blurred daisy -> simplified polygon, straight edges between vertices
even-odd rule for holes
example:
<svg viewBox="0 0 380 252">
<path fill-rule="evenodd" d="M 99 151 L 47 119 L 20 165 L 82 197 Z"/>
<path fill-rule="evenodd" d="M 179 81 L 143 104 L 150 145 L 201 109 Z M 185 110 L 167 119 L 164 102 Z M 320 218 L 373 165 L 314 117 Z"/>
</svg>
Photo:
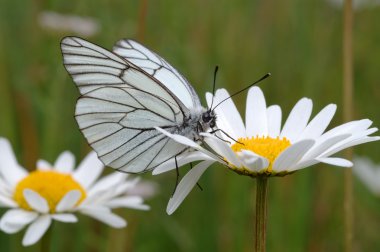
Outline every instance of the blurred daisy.
<svg viewBox="0 0 380 252">
<path fill-rule="evenodd" d="M 36 243 L 45 233 L 53 220 L 64 222 L 77 222 L 77 218 L 73 213 L 78 212 L 87 215 L 115 228 L 121 228 L 127 225 L 125 220 L 112 212 L 111 209 L 118 208 L 130 208 L 142 210 L 149 210 L 148 206 L 143 204 L 143 199 L 139 196 L 129 196 L 128 192 L 138 183 L 138 178 L 127 181 L 128 175 L 121 173 L 113 173 L 98 179 L 104 168 L 94 152 L 88 154 L 74 171 L 74 157 L 72 153 L 66 151 L 61 154 L 53 165 L 43 160 L 37 161 L 37 170 L 29 172 L 18 164 L 9 142 L 5 138 L 0 138 L 0 206 L 10 208 L 0 219 L 0 230 L 10 234 L 15 233 L 29 225 L 23 238 L 22 245 L 27 246 Z"/>
<path fill-rule="evenodd" d="M 281 125 L 282 112 L 278 105 L 267 106 L 263 93 L 259 87 L 253 87 L 248 92 L 246 112 L 246 123 L 244 124 L 233 102 L 229 99 L 215 107 L 217 118 L 217 126 L 221 131 L 216 135 L 204 133 L 204 140 L 208 147 L 207 150 L 189 139 L 179 135 L 174 135 L 160 129 L 164 133 L 180 143 L 190 146 L 197 151 L 182 154 L 176 159 L 179 166 L 192 162 L 201 160 L 201 162 L 187 173 L 179 184 L 176 191 L 169 202 L 167 210 L 168 214 L 172 214 L 194 186 L 207 167 L 214 162 L 222 163 L 232 170 L 239 174 L 253 177 L 264 176 L 283 176 L 318 163 L 322 163 L 344 167 L 351 167 L 352 163 L 348 160 L 331 156 L 344 149 L 352 146 L 380 139 L 369 135 L 377 131 L 377 128 L 370 128 L 372 121 L 367 119 L 349 122 L 325 132 L 336 111 L 336 105 L 332 104 L 326 106 L 309 122 L 312 111 L 312 101 L 307 98 L 303 98 L 295 105 L 282 128 Z M 215 97 L 208 93 L 206 96 L 209 107 L 214 97 L 214 105 L 229 97 L 227 90 L 221 89 L 216 92 Z M 155 175 L 175 168 L 175 160 L 169 160 L 154 170 Z"/>
<path fill-rule="evenodd" d="M 361 10 L 368 9 L 376 7 L 380 5 L 380 0 L 353 0 L 352 3 L 353 9 L 356 10 Z M 344 0 L 326 0 L 329 5 L 337 9 L 343 9 L 344 5 Z"/>
<path fill-rule="evenodd" d="M 48 11 L 44 11 L 39 14 L 38 19 L 40 26 L 46 29 L 54 31 L 71 32 L 84 36 L 92 36 L 96 34 L 99 30 L 99 25 L 95 19 L 89 17 L 85 17 L 70 15 L 65 15 L 54 12 Z"/>
<path fill-rule="evenodd" d="M 354 162 L 353 171 L 356 176 L 367 186 L 372 193 L 378 196 L 380 196 L 380 165 L 375 164 L 375 163 L 368 158 L 362 157 L 355 157 L 353 161 Z"/>
</svg>

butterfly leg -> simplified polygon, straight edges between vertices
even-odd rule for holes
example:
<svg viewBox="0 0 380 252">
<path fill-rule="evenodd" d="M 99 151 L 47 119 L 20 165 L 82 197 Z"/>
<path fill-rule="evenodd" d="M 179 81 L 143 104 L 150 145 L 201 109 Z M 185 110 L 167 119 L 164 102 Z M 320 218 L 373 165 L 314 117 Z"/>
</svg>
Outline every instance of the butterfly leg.
<svg viewBox="0 0 380 252">
<path fill-rule="evenodd" d="M 221 129 L 216 129 L 212 131 L 211 130 L 210 134 L 213 134 L 220 131 L 221 132 L 229 138 L 235 142 L 240 144 L 244 145 L 244 144 L 231 137 L 228 133 Z M 230 144 L 232 143 L 228 141 L 220 138 L 219 136 L 215 135 L 217 138 L 221 140 Z"/>
<path fill-rule="evenodd" d="M 203 189 L 199 183 L 197 181 L 197 185 L 200 190 L 203 191 Z M 194 168 L 193 167 L 192 163 L 190 161 L 190 169 Z"/>
<path fill-rule="evenodd" d="M 173 196 L 177 188 L 179 181 L 180 174 L 179 173 L 179 169 L 177 161 L 177 156 L 175 156 L 174 159 L 175 159 L 176 171 L 176 181 L 174 189 L 172 195 Z"/>
</svg>

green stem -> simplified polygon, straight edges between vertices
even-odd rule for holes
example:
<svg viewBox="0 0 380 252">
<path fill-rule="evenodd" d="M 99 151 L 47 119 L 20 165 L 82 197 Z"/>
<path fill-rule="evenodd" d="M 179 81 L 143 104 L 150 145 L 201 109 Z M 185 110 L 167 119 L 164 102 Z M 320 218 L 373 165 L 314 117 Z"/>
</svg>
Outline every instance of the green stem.
<svg viewBox="0 0 380 252">
<path fill-rule="evenodd" d="M 52 228 L 52 224 L 48 229 L 44 235 L 41 240 L 41 252 L 50 252 L 51 243 L 52 231 L 51 232 Z"/>
<path fill-rule="evenodd" d="M 256 252 L 265 252 L 266 250 L 266 232 L 267 212 L 267 202 L 268 182 L 268 178 L 266 177 L 257 177 L 256 204 Z"/>
</svg>

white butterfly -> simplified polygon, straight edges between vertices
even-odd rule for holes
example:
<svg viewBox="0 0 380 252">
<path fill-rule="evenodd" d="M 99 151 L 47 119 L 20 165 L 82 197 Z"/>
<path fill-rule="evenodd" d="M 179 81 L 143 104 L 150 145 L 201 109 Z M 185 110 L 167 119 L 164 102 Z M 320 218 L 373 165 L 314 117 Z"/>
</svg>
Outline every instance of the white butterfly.
<svg viewBox="0 0 380 252">
<path fill-rule="evenodd" d="M 182 75 L 162 58 L 135 41 L 129 40 L 121 40 L 115 46 L 112 52 L 82 39 L 75 37 L 67 37 L 62 40 L 61 45 L 65 67 L 72 77 L 81 94 L 76 105 L 75 117 L 83 134 L 104 164 L 118 170 L 130 173 L 136 173 L 148 171 L 153 169 L 162 163 L 186 151 L 188 147 L 180 144 L 156 130 L 155 127 L 160 127 L 171 133 L 179 134 L 197 141 L 202 139 L 199 133 L 207 131 L 215 126 L 216 117 L 213 111 L 202 107 L 199 98 L 190 84 Z"/>
</svg>

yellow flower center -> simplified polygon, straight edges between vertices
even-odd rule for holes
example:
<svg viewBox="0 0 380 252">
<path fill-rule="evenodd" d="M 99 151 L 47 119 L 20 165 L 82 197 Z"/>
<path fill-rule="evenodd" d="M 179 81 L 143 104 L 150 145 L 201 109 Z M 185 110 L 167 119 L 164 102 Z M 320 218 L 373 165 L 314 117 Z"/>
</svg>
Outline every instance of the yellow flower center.
<svg viewBox="0 0 380 252">
<path fill-rule="evenodd" d="M 279 155 L 281 153 L 288 147 L 291 145 L 290 141 L 284 137 L 284 138 L 280 139 L 279 137 L 274 138 L 268 137 L 259 137 L 243 138 L 239 138 L 236 143 L 231 146 L 231 147 L 234 152 L 239 152 L 243 150 L 248 150 L 253 152 L 265 158 L 269 161 L 269 165 L 266 169 L 265 173 L 269 175 L 272 173 L 272 167 L 274 162 Z"/>
<path fill-rule="evenodd" d="M 48 202 L 50 213 L 54 213 L 57 205 L 60 201 L 69 191 L 74 190 L 79 190 L 81 193 L 81 197 L 77 204 L 77 205 L 81 202 L 86 198 L 86 192 L 80 184 L 74 180 L 70 174 L 66 174 L 54 171 L 41 171 L 37 170 L 32 172 L 18 183 L 13 196 L 14 200 L 18 203 L 21 208 L 28 210 L 32 210 L 32 209 L 27 202 L 24 197 L 23 192 L 26 189 L 30 189 L 36 192 L 41 196 Z"/>
</svg>

